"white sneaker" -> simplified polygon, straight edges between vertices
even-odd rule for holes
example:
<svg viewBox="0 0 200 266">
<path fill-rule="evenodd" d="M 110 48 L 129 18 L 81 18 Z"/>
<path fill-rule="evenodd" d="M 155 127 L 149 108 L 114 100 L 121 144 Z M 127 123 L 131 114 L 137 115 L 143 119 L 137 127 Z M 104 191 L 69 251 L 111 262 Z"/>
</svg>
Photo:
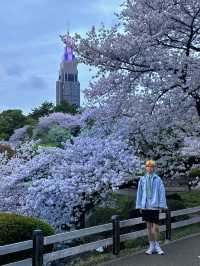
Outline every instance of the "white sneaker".
<svg viewBox="0 0 200 266">
<path fill-rule="evenodd" d="M 96 251 L 101 253 L 105 250 L 104 249 L 102 246 L 97 248 L 96 247 Z"/>
<path fill-rule="evenodd" d="M 144 252 L 149 255 L 150 255 L 154 253 L 155 251 L 154 247 L 149 247 L 147 251 Z"/>
<path fill-rule="evenodd" d="M 155 249 L 154 249 L 156 253 L 160 255 L 164 255 L 164 251 L 159 247 L 161 246 L 155 245 Z"/>
</svg>

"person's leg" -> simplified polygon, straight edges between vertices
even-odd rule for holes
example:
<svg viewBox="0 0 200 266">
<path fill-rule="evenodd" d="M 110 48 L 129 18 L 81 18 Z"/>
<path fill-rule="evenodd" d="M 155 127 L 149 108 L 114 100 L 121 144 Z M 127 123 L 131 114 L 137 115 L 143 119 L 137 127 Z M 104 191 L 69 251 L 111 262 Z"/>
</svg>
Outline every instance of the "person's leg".
<svg viewBox="0 0 200 266">
<path fill-rule="evenodd" d="M 152 231 L 153 227 L 153 224 L 150 222 L 146 222 L 148 235 L 149 243 L 149 247 L 147 251 L 146 250 L 146 254 L 150 255 L 151 254 L 154 252 L 154 246 L 155 242 L 154 244 L 155 240 L 154 242 L 155 238 L 154 240 L 153 229 Z"/>
<path fill-rule="evenodd" d="M 153 223 L 152 224 L 152 231 L 153 241 L 159 241 L 159 224 Z"/>
<path fill-rule="evenodd" d="M 161 249 L 158 240 L 159 242 L 159 224 L 153 223 L 152 228 L 152 232 L 154 240 L 154 244 L 155 250 L 158 254 L 163 255 L 164 253 L 162 249 Z"/>
<path fill-rule="evenodd" d="M 149 241 L 155 241 L 155 239 L 153 229 L 153 223 L 149 222 L 146 222 L 148 234 L 148 237 Z"/>
</svg>

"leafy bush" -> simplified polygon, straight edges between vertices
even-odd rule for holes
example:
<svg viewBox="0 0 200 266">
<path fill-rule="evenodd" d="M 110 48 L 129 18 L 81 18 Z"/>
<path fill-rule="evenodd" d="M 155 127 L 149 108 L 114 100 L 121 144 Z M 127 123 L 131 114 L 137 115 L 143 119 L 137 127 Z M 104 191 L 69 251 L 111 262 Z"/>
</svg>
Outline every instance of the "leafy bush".
<svg viewBox="0 0 200 266">
<path fill-rule="evenodd" d="M 36 229 L 41 229 L 43 232 L 44 236 L 49 235 L 53 235 L 54 231 L 50 225 L 43 221 L 30 217 L 15 214 L 7 213 L 0 213 L 0 245 L 5 245 L 32 239 L 32 231 Z M 22 252 L 2 256 L 1 261 L 2 264 L 8 263 L 12 261 L 21 260 L 27 257 L 30 257 L 31 253 L 31 251 L 30 250 Z M 50 246 L 50 251 L 52 248 L 52 246 Z M 49 250 L 49 248 L 45 250 Z"/>
<path fill-rule="evenodd" d="M 87 227 L 89 227 L 93 226 L 107 223 L 111 222 L 111 219 L 112 215 L 119 215 L 119 212 L 114 208 L 107 208 L 95 207 L 92 211 L 92 213 L 87 222 Z"/>
<path fill-rule="evenodd" d="M 186 208 L 185 204 L 181 201 L 173 199 L 168 199 L 167 197 L 167 202 L 168 208 L 172 211 L 173 211 Z"/>
<path fill-rule="evenodd" d="M 131 218 L 140 216 L 137 210 L 135 210 L 135 195 L 131 196 L 125 195 L 121 195 L 117 193 L 111 193 L 107 200 L 102 203 L 98 206 L 92 209 L 91 213 L 86 223 L 87 223 L 87 227 L 111 222 L 111 219 L 112 215 L 118 215 L 120 216 L 120 220 L 123 220 Z"/>
<path fill-rule="evenodd" d="M 67 140 L 71 140 L 72 138 L 72 136 L 69 130 L 65 128 L 55 124 L 56 125 L 53 125 L 49 128 L 40 130 L 38 129 L 34 131 L 34 138 L 38 139 L 38 138 L 40 139 L 42 144 L 53 144 L 53 146 L 61 147 L 62 146 L 61 144 L 66 142 Z"/>
<path fill-rule="evenodd" d="M 26 118 L 23 114 L 21 110 L 15 109 L 9 109 L 11 110 L 6 110 L 0 113 L 0 139 L 6 140 L 10 139 L 9 138 L 13 133 L 15 129 L 20 128 L 24 126 L 26 122 Z"/>
<path fill-rule="evenodd" d="M 170 194 L 165 197 L 168 199 L 181 201 L 182 200 L 181 196 L 177 193 L 172 193 L 174 194 Z"/>
<path fill-rule="evenodd" d="M 54 144 L 59 145 L 63 142 L 65 142 L 70 139 L 71 139 L 71 135 L 68 129 L 63 128 L 57 125 L 52 126 L 49 130 L 48 133 L 48 135 L 46 137 L 46 143 L 56 143 Z M 44 139 L 43 142 L 44 144 Z"/>
<path fill-rule="evenodd" d="M 181 201 L 173 199 L 167 199 L 167 204 L 169 209 L 172 211 L 183 209 L 187 208 L 186 207 L 185 204 Z M 190 217 L 187 215 L 179 215 L 181 216 L 173 217 L 172 218 L 172 222 L 176 222 L 182 220 L 187 219 Z"/>
</svg>

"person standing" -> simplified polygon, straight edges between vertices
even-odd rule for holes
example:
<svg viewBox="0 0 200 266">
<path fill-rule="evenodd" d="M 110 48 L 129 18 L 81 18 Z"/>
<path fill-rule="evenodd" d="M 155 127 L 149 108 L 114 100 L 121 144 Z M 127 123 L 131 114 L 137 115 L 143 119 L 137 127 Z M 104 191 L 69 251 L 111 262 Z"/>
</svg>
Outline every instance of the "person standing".
<svg viewBox="0 0 200 266">
<path fill-rule="evenodd" d="M 163 209 L 167 209 L 165 189 L 164 185 L 161 179 L 155 172 L 155 161 L 151 160 L 146 160 L 146 174 L 140 178 L 138 185 L 136 203 L 136 209 L 140 209 L 142 215 L 142 219 L 146 222 L 148 234 L 149 244 L 149 248 L 145 253 L 149 255 L 155 253 L 162 255 L 165 253 L 161 248 L 158 241 L 159 239 L 159 212 Z"/>
</svg>

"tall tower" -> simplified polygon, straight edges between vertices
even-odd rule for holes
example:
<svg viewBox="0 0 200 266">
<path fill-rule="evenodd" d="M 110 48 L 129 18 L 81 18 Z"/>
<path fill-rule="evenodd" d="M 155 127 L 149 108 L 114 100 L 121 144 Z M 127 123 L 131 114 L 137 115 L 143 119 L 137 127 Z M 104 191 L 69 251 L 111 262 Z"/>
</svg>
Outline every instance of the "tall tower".
<svg viewBox="0 0 200 266">
<path fill-rule="evenodd" d="M 71 105 L 75 105 L 80 108 L 80 84 L 78 80 L 78 71 L 77 66 L 78 62 L 73 52 L 73 42 L 68 33 L 67 35 L 60 36 L 65 46 L 64 49 L 64 55 L 61 62 L 60 66 L 59 77 L 56 83 L 56 104 L 60 104 L 61 102 L 66 101 L 70 103 Z"/>
</svg>

